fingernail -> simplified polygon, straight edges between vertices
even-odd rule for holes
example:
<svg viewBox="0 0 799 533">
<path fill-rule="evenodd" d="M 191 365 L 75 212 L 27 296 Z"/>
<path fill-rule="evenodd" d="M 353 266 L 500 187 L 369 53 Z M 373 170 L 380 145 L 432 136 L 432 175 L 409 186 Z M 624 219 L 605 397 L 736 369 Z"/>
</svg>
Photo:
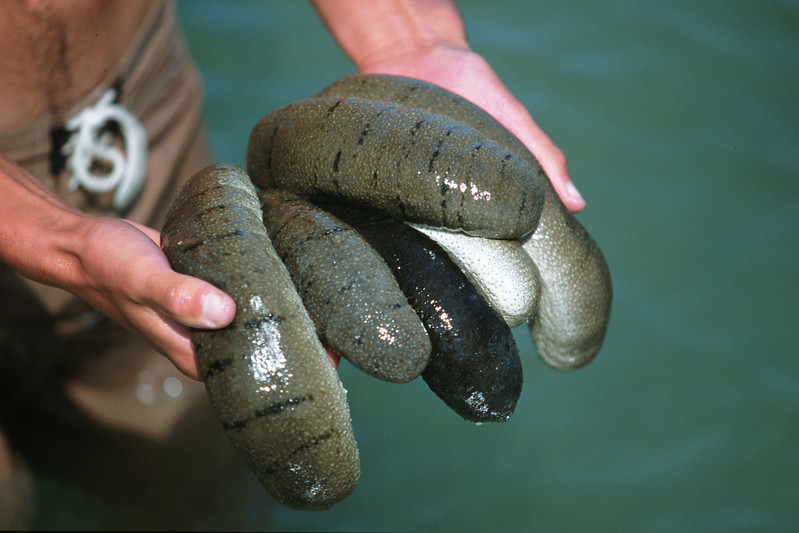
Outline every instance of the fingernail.
<svg viewBox="0 0 799 533">
<path fill-rule="evenodd" d="M 230 312 L 228 299 L 216 293 L 210 293 L 203 296 L 202 301 L 202 307 L 203 317 L 208 326 L 214 328 L 222 327 L 229 322 Z"/>
<path fill-rule="evenodd" d="M 583 202 L 584 204 L 584 200 L 580 193 L 572 181 L 569 181 L 566 186 L 568 196 L 572 199 L 576 201 Z"/>
</svg>

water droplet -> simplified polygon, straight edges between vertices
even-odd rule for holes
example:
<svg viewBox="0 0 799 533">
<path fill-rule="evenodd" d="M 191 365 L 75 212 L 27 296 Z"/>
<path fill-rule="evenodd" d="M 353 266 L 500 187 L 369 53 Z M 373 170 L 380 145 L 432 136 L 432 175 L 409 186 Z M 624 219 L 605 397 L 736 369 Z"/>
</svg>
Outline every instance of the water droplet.
<svg viewBox="0 0 799 533">
<path fill-rule="evenodd" d="M 182 394 L 183 390 L 183 386 L 182 381 L 178 378 L 173 376 L 165 379 L 163 383 L 163 388 L 165 393 L 169 396 L 173 398 L 177 398 Z"/>
</svg>

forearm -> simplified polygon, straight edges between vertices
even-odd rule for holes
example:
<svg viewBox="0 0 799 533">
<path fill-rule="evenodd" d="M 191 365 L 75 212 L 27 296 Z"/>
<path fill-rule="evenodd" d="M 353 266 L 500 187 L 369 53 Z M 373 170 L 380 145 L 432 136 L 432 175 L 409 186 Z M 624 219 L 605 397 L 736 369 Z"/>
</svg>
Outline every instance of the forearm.
<svg viewBox="0 0 799 533">
<path fill-rule="evenodd" d="M 422 55 L 427 51 L 438 46 L 468 50 L 463 23 L 454 2 L 447 0 L 312 0 L 312 4 L 332 35 L 360 71 L 370 71 L 372 66 L 389 62 L 400 56 Z"/>
<path fill-rule="evenodd" d="M 118 219 L 88 216 L 65 205 L 26 172 L 0 154 L 0 211 L 4 220 L 0 225 L 0 258 L 24 277 L 70 291 L 117 322 L 143 335 L 150 343 L 167 356 L 186 374 L 198 380 L 199 371 L 186 327 L 217 328 L 230 324 L 235 312 L 235 304 L 229 296 L 209 283 L 173 272 L 159 247 L 159 235 L 157 231 Z"/>
<path fill-rule="evenodd" d="M 0 212 L 2 216 L 0 227 L 0 259 L 24 276 L 43 283 L 60 286 L 70 284 L 75 278 L 79 263 L 75 252 L 79 247 L 80 228 L 84 215 L 60 202 L 56 197 L 23 169 L 0 154 Z"/>
</svg>

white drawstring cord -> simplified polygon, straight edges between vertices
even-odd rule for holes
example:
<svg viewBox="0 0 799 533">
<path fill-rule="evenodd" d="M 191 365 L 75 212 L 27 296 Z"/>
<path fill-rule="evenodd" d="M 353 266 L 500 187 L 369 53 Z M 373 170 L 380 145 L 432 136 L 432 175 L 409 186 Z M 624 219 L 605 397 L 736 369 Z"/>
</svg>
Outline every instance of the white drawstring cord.
<svg viewBox="0 0 799 533">
<path fill-rule="evenodd" d="M 113 199 L 113 208 L 121 213 L 127 210 L 140 193 L 146 177 L 147 149 L 146 131 L 140 122 L 125 108 L 113 102 L 117 92 L 112 88 L 105 92 L 96 105 L 85 109 L 67 122 L 66 128 L 74 132 L 61 151 L 67 158 L 66 166 L 71 172 L 70 189 L 74 191 L 81 187 L 90 192 L 103 193 L 116 189 Z M 118 124 L 125 149 L 125 154 L 113 144 L 113 135 L 110 131 L 100 134 L 101 129 L 111 122 Z M 103 161 L 111 167 L 110 173 L 99 175 L 91 174 L 94 161 Z"/>
</svg>

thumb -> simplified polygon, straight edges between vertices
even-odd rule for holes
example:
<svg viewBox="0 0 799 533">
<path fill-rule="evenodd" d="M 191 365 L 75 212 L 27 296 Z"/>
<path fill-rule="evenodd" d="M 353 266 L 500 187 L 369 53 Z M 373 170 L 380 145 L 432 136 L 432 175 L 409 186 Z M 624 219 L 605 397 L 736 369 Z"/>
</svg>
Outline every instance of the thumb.
<svg viewBox="0 0 799 533">
<path fill-rule="evenodd" d="M 152 280 L 161 289 L 154 287 L 152 294 L 162 294 L 160 301 L 152 302 L 160 310 L 185 326 L 206 329 L 216 329 L 224 327 L 233 320 L 236 308 L 235 303 L 231 297 L 213 285 L 200 279 L 174 272 L 171 268 L 162 275 Z M 127 220 L 127 222 L 143 232 L 160 248 L 160 232 L 138 223 Z"/>
<path fill-rule="evenodd" d="M 156 307 L 179 323 L 192 328 L 209 329 L 218 329 L 226 326 L 232 322 L 236 311 L 236 304 L 231 297 L 213 285 L 197 278 L 171 272 L 159 283 L 163 283 L 161 290 L 156 290 L 151 294 L 161 294 L 160 301 L 154 302 Z M 154 279 L 155 284 L 160 282 Z"/>
</svg>

